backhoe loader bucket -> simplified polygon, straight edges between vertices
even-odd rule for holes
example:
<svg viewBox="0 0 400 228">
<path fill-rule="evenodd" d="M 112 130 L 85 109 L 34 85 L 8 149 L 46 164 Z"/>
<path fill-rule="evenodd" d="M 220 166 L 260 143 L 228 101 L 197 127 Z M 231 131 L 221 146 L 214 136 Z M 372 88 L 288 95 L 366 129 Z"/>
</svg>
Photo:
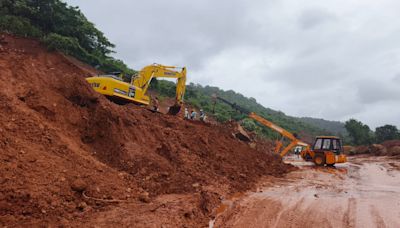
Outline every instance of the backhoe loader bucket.
<svg viewBox="0 0 400 228">
<path fill-rule="evenodd" d="M 171 115 L 176 115 L 180 112 L 181 108 L 181 105 L 177 104 L 174 105 L 169 107 L 169 109 L 168 114 Z"/>
</svg>

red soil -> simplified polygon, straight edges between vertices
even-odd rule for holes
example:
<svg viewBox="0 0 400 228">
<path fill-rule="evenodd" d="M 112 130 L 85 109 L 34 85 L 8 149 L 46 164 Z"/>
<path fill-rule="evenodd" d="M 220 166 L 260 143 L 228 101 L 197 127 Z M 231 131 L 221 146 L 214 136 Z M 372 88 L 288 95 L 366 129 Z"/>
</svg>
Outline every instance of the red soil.
<svg viewBox="0 0 400 228">
<path fill-rule="evenodd" d="M 400 140 L 389 140 L 382 143 L 383 147 L 384 146 L 388 149 L 389 149 L 396 146 L 400 146 Z"/>
<path fill-rule="evenodd" d="M 179 117 L 154 113 L 133 105 L 118 106 L 91 89 L 83 77 L 98 73 L 84 65 L 79 65 L 58 53 L 50 53 L 37 41 L 6 35 L 0 51 L 0 78 L 2 82 L 0 96 L 0 226 L 60 225 L 65 226 L 94 225 L 101 226 L 153 226 L 158 227 L 162 224 L 169 226 L 205 226 L 221 198 L 233 193 L 251 189 L 262 175 L 282 175 L 291 169 L 277 158 L 232 137 L 230 128 L 186 121 Z"/>
</svg>

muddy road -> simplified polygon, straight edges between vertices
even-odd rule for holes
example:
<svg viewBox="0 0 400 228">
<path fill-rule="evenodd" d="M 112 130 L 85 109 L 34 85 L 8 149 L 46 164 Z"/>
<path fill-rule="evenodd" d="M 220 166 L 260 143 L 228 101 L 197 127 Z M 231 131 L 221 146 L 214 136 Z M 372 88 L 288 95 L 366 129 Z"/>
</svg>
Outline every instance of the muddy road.
<svg viewBox="0 0 400 228">
<path fill-rule="evenodd" d="M 255 193 L 250 193 L 234 201 L 224 201 L 213 227 L 400 227 L 400 161 L 384 157 L 356 157 L 349 159 L 349 163 L 338 165 L 334 168 L 317 168 L 308 163 L 293 159 L 286 161 L 298 166 L 299 170 L 289 174 L 284 178 L 275 178 Z"/>
</svg>

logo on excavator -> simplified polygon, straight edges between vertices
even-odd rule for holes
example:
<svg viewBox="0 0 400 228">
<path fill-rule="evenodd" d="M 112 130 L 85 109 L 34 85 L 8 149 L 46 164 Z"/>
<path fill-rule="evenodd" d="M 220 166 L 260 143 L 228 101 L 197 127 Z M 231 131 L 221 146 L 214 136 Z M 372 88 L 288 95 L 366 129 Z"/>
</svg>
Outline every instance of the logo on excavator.
<svg viewBox="0 0 400 228">
<path fill-rule="evenodd" d="M 99 88 L 100 87 L 100 83 L 90 83 L 91 87 L 95 88 Z"/>
</svg>

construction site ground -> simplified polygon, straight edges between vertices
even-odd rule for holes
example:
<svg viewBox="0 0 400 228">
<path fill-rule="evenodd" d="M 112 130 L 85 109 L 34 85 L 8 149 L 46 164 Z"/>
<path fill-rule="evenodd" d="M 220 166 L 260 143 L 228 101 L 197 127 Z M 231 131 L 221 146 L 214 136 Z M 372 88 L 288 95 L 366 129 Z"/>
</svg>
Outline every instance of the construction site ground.
<svg viewBox="0 0 400 228">
<path fill-rule="evenodd" d="M 0 79 L 2 83 L 0 91 L 0 227 L 370 227 L 400 227 L 400 161 L 392 157 L 359 156 L 350 158 L 349 163 L 330 168 L 317 168 L 296 158 L 290 158 L 283 162 L 279 156 L 272 155 L 273 146 L 271 142 L 254 139 L 250 143 L 239 140 L 235 135 L 234 123 L 219 124 L 184 120 L 182 115 L 170 116 L 131 104 L 122 106 L 113 103 L 93 90 L 84 78 L 101 72 L 72 58 L 56 52 L 49 52 L 38 41 L 3 34 L 0 46 Z M 166 104 L 161 104 L 161 112 L 165 111 Z"/>
<path fill-rule="evenodd" d="M 260 178 L 267 176 L 281 176 L 295 168 L 282 162 L 281 158 L 271 155 L 272 143 L 262 142 L 252 146 L 235 138 L 230 125 L 203 123 L 199 121 L 185 121 L 182 116 L 170 116 L 160 113 L 155 113 L 132 104 L 121 106 L 113 103 L 92 89 L 84 78 L 100 73 L 94 69 L 80 62 L 56 52 L 49 52 L 38 41 L 3 34 L 0 47 L 0 151 L 0 226 L 7 227 L 207 227 L 221 201 L 237 193 L 255 189 Z"/>
<path fill-rule="evenodd" d="M 257 192 L 249 193 L 231 201 L 227 200 L 220 207 L 220 213 L 213 223 L 215 227 L 394 227 L 400 227 L 400 160 L 389 157 L 356 156 L 350 158 L 348 163 L 337 165 L 333 168 L 323 167 L 316 167 L 310 163 L 301 161 L 293 157 L 286 161 L 300 168 L 286 175 L 282 178 L 269 178 L 261 182 Z"/>
</svg>

